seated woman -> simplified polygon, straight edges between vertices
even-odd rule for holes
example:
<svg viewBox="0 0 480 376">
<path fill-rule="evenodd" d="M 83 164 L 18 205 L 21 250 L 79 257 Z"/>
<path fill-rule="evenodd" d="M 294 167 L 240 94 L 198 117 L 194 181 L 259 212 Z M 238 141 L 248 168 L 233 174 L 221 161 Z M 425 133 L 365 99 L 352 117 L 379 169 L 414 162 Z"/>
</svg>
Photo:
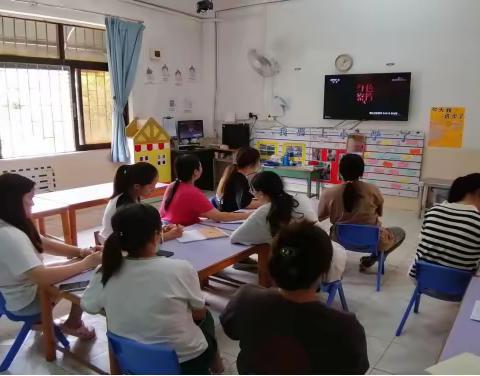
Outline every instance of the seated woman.
<svg viewBox="0 0 480 376">
<path fill-rule="evenodd" d="M 235 163 L 226 168 L 217 188 L 216 196 L 219 203 L 219 211 L 232 212 L 242 209 L 253 209 L 258 208 L 259 204 L 250 191 L 250 186 L 248 178 L 258 172 L 260 168 L 260 154 L 257 149 L 250 147 L 245 147 L 238 150 L 235 156 Z"/>
<path fill-rule="evenodd" d="M 237 359 L 237 367 L 240 374 L 363 374 L 369 369 L 365 331 L 353 313 L 342 312 L 327 306 L 318 299 L 316 292 L 319 281 L 329 270 L 333 253 L 331 240 L 325 232 L 311 222 L 301 221 L 283 227 L 274 239 L 269 264 L 269 272 L 279 289 L 268 289 L 251 285 L 246 285 L 240 288 L 220 316 L 220 321 L 227 336 L 234 340 L 240 340 L 240 352 Z"/>
<path fill-rule="evenodd" d="M 235 213 L 221 212 L 213 207 L 211 203 L 201 190 L 197 188 L 194 184 L 202 175 L 202 167 L 200 161 L 196 155 L 192 154 L 178 156 L 175 161 L 175 168 L 177 179 L 168 186 L 160 211 L 163 219 L 172 224 L 187 226 L 200 222 L 200 217 L 207 218 L 216 221 L 230 221 L 246 219 L 250 213 Z"/>
<path fill-rule="evenodd" d="M 475 173 L 455 179 L 449 192 L 448 201 L 433 207 L 425 214 L 415 261 L 424 261 L 435 264 L 475 272 L 480 262 L 480 173 Z M 416 274 L 415 262 L 410 269 L 409 275 L 414 278 Z"/>
<path fill-rule="evenodd" d="M 200 289 L 198 275 L 191 265 L 186 261 L 167 258 L 155 255 L 161 239 L 162 224 L 159 213 L 153 206 L 141 204 L 133 204 L 119 209 L 112 218 L 113 231 L 105 243 L 102 266 L 95 275 L 81 300 L 81 305 L 87 312 L 98 313 L 105 309 L 108 325 L 108 330 L 115 334 L 147 344 L 166 344 L 174 348 L 179 358 L 182 373 L 193 374 L 207 374 L 210 369 L 215 372 L 221 372 L 223 368 L 217 349 L 213 319 L 210 313 L 206 310 L 204 298 Z M 127 257 L 123 257 L 122 251 L 127 252 Z"/>
<path fill-rule="evenodd" d="M 252 186 L 256 197 L 261 205 L 239 228 L 232 233 L 231 238 L 232 243 L 253 244 L 258 244 L 271 243 L 274 237 L 281 229 L 292 221 L 307 220 L 315 223 L 319 226 L 316 215 L 309 200 L 302 196 L 295 197 L 285 192 L 282 179 L 276 174 L 270 171 L 265 171 L 256 175 L 252 181 Z M 337 243 L 333 243 L 334 251 L 331 266 L 325 280 L 329 282 L 340 280 L 343 274 L 345 268 L 346 258 L 346 250 Z"/>
<path fill-rule="evenodd" d="M 379 248 L 386 256 L 400 245 L 405 238 L 405 233 L 403 229 L 396 227 L 387 228 L 383 227 L 379 219 L 383 213 L 383 197 L 379 189 L 374 185 L 358 180 L 363 176 L 365 167 L 362 157 L 356 154 L 346 154 L 340 161 L 339 169 L 341 176 L 345 183 L 328 189 L 323 192 L 320 198 L 318 213 L 318 220 L 322 221 L 329 218 L 332 224 L 331 235 L 333 240 L 337 239 L 335 225 L 340 224 L 354 224 L 380 226 L 380 241 Z M 361 258 L 360 270 L 364 270 L 374 265 L 377 260 L 377 256 L 366 256 Z"/>
<path fill-rule="evenodd" d="M 112 232 L 111 218 L 120 207 L 124 205 L 140 202 L 141 198 L 150 195 L 155 188 L 158 181 L 158 170 L 152 165 L 145 162 L 137 162 L 136 164 L 130 165 L 123 165 L 118 168 L 114 180 L 114 192 L 105 210 L 102 222 L 102 229 L 99 234 L 102 245 Z M 165 226 L 164 230 L 164 240 L 169 240 L 177 238 L 181 236 L 183 232 L 182 226 Z"/>
<path fill-rule="evenodd" d="M 95 267 L 101 262 L 101 253 L 86 249 L 81 249 L 51 240 L 39 235 L 32 221 L 32 212 L 35 183 L 28 178 L 15 174 L 6 173 L 0 176 L 0 291 L 6 302 L 6 309 L 17 316 L 29 316 L 38 314 L 42 311 L 38 291 L 38 286 L 47 286 L 57 283 Z M 79 306 L 72 304 L 70 315 L 60 327 L 66 334 L 72 335 L 84 340 L 89 340 L 95 338 L 95 331 L 85 326 L 81 319 L 82 311 Z M 50 265 L 44 265 L 42 256 L 43 252 L 66 257 L 75 258 L 67 262 Z"/>
</svg>

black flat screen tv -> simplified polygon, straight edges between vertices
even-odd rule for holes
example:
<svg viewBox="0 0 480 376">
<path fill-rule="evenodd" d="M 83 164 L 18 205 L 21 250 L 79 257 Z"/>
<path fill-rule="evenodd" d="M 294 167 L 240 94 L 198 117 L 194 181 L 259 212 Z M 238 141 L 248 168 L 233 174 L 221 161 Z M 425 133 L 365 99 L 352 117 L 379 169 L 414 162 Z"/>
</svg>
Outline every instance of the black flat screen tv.
<svg viewBox="0 0 480 376">
<path fill-rule="evenodd" d="M 411 75 L 410 71 L 401 73 L 346 74 L 342 75 L 325 75 L 324 107 L 323 118 L 328 119 L 351 120 L 369 120 L 408 121 Z"/>
</svg>

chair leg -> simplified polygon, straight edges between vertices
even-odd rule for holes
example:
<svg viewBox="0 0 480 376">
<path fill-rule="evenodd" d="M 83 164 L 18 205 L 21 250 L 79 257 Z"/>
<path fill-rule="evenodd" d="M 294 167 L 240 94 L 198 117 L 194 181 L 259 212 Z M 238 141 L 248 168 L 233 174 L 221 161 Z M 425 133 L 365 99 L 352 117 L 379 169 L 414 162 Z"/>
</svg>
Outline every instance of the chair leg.
<svg viewBox="0 0 480 376">
<path fill-rule="evenodd" d="M 9 351 L 5 357 L 0 367 L 0 372 L 6 371 L 10 366 L 15 357 L 22 345 L 31 329 L 32 323 L 30 322 L 25 322 L 23 326 L 17 336 Z"/>
<path fill-rule="evenodd" d="M 383 267 L 383 253 L 380 253 L 377 262 L 378 266 L 377 267 L 376 287 L 376 292 L 380 291 L 381 285 L 381 279 Z"/>
<path fill-rule="evenodd" d="M 385 272 L 385 256 L 383 252 L 380 253 L 381 267 L 381 272 L 383 276 Z"/>
<path fill-rule="evenodd" d="M 421 295 L 422 294 L 418 293 L 415 300 L 414 311 L 414 313 L 418 313 L 419 311 L 419 307 L 420 303 Z"/>
<path fill-rule="evenodd" d="M 395 335 L 398 336 L 400 336 L 407 319 L 412 308 L 416 300 L 416 297 L 418 293 L 418 288 L 415 288 L 415 289 L 404 314 L 398 327 Z"/>
<path fill-rule="evenodd" d="M 326 303 L 329 307 L 332 304 L 335 298 L 338 287 L 337 285 L 334 285 L 330 288 L 328 298 Z"/>
<path fill-rule="evenodd" d="M 54 332 L 55 336 L 60 343 L 62 344 L 65 349 L 70 349 L 70 345 L 68 340 L 63 333 L 60 328 L 56 325 L 54 325 Z"/>
<path fill-rule="evenodd" d="M 348 307 L 344 293 L 343 287 L 341 283 L 340 283 L 338 287 L 338 291 L 342 307 L 345 312 L 347 312 L 349 311 Z"/>
</svg>

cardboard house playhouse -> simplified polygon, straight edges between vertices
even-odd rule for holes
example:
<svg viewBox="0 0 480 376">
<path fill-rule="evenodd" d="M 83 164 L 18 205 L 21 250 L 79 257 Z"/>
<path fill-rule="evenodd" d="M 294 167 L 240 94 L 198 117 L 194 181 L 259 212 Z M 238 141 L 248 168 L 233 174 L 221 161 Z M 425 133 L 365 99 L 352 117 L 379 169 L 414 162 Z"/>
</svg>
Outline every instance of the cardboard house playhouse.
<svg viewBox="0 0 480 376">
<path fill-rule="evenodd" d="M 171 181 L 171 160 L 170 135 L 163 129 L 159 123 L 152 118 L 147 119 L 149 120 L 143 121 L 136 119 L 129 124 L 126 129 L 126 134 L 128 141 L 131 163 L 142 162 L 147 162 L 155 166 L 158 170 L 159 182 L 168 183 Z"/>
</svg>

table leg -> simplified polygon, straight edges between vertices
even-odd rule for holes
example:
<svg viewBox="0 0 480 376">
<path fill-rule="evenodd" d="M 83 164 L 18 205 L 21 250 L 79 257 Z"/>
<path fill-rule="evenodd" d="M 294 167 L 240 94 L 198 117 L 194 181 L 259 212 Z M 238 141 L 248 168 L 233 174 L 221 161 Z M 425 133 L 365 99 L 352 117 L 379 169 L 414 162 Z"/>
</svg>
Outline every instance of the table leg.
<svg viewBox="0 0 480 376">
<path fill-rule="evenodd" d="M 113 375 L 119 375 L 121 374 L 119 366 L 117 360 L 113 351 L 111 348 L 110 344 L 108 344 L 109 357 L 110 369 L 110 374 Z"/>
<path fill-rule="evenodd" d="M 68 217 L 70 229 L 71 244 L 76 246 L 78 245 L 77 232 L 76 216 L 76 212 L 75 209 L 70 208 L 68 211 Z"/>
<path fill-rule="evenodd" d="M 272 285 L 270 276 L 268 270 L 268 262 L 270 250 L 270 245 L 262 245 L 258 247 L 258 277 L 259 285 L 265 287 L 269 287 Z"/>
<path fill-rule="evenodd" d="M 317 178 L 316 183 L 316 195 L 319 200 L 320 198 L 320 182 Z"/>
<path fill-rule="evenodd" d="M 41 235 L 45 235 L 46 233 L 45 222 L 45 218 L 41 217 L 43 218 L 38 218 L 38 230 Z"/>
<path fill-rule="evenodd" d="M 62 212 L 61 215 L 62 228 L 64 237 L 64 242 L 71 245 L 73 244 L 71 231 L 69 217 L 68 212 Z"/>
<path fill-rule="evenodd" d="M 54 333 L 54 325 L 52 311 L 52 301 L 48 292 L 44 289 L 39 288 L 39 292 L 41 299 L 41 314 L 43 335 L 45 350 L 45 356 L 46 360 L 50 362 L 56 360 L 56 343 Z"/>
<path fill-rule="evenodd" d="M 310 198 L 312 197 L 311 192 L 311 187 L 312 183 L 311 178 L 308 178 L 307 181 L 307 197 Z"/>
</svg>

